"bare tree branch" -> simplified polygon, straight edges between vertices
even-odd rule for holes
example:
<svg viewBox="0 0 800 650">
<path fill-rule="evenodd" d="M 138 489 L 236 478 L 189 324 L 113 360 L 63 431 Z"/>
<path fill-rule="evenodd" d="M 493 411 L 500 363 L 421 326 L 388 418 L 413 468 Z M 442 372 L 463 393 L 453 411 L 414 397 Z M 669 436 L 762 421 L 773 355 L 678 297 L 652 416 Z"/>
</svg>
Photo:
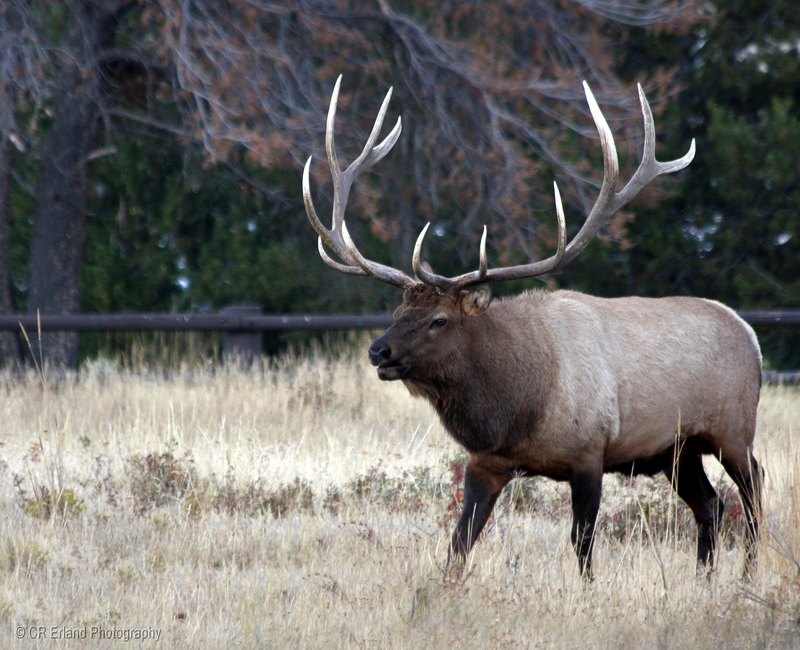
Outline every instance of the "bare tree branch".
<svg viewBox="0 0 800 650">
<path fill-rule="evenodd" d="M 94 100 L 110 134 L 122 121 L 165 132 L 200 145 L 210 161 L 236 165 L 243 150 L 251 163 L 271 169 L 299 170 L 308 153 L 322 154 L 325 106 L 336 75 L 344 74 L 339 114 L 347 116 L 339 141 L 344 152 L 357 148 L 386 88 L 395 86 L 393 112 L 403 114 L 404 136 L 381 170 L 365 179 L 353 196 L 355 238 L 359 224 L 381 238 L 402 241 L 395 264 L 408 264 L 413 238 L 410 234 L 428 219 L 453 236 L 460 264 L 469 260 L 483 223 L 489 224 L 498 261 L 506 265 L 505 250 L 523 251 L 530 259 L 553 244 L 554 229 L 549 186 L 554 175 L 561 179 L 567 201 L 587 209 L 597 183 L 593 127 L 584 103 L 579 80 L 589 80 L 621 140 L 639 131 L 635 92 L 621 86 L 614 73 L 610 24 L 682 28 L 701 0 L 502 0 L 495 2 L 372 0 L 357 3 L 346 0 L 124 0 L 58 0 L 78 22 L 87 20 L 82 53 L 40 39 L 47 30 L 30 22 L 29 0 L 11 0 L 11 8 L 24 17 L 24 29 L 0 31 L 0 82 L 18 84 L 21 97 L 48 110 L 59 82 L 57 70 L 70 58 L 100 75 Z M 92 19 L 123 26 L 125 38 L 87 47 Z M 0 128 L 10 133 L 3 120 L 13 119 L 14 110 L 4 110 L 0 94 Z M 131 96 L 130 75 L 141 77 L 133 87 L 142 96 Z M 663 92 L 670 80 L 667 74 L 656 83 Z"/>
<path fill-rule="evenodd" d="M 398 192 L 407 197 L 414 221 L 435 220 L 445 228 L 469 231 L 464 243 L 479 235 L 478 220 L 499 224 L 498 248 L 520 248 L 532 257 L 546 240 L 531 246 L 538 222 L 530 216 L 535 190 L 554 174 L 564 179 L 578 203 L 587 207 L 596 183 L 591 166 L 576 155 L 582 146 L 573 135 L 595 137 L 583 101 L 579 80 L 587 77 L 609 113 L 638 135 L 635 94 L 621 87 L 612 70 L 613 45 L 603 31 L 610 21 L 630 25 L 669 25 L 691 20 L 695 2 L 659 0 L 575 0 L 572 7 L 544 0 L 488 3 L 424 2 L 408 5 L 382 0 L 356 4 L 338 0 L 297 0 L 280 4 L 263 0 L 159 0 L 165 56 L 171 58 L 187 123 L 212 159 L 225 160 L 237 145 L 245 148 L 257 164 L 299 168 L 308 151 L 321 151 L 324 107 L 336 74 L 345 73 L 341 104 L 350 124 L 366 124 L 385 88 L 395 86 L 396 110 L 403 113 L 408 142 L 373 180 L 375 188 L 363 187 L 354 198 L 375 233 L 399 234 L 383 215 L 393 215 Z M 344 149 L 362 139 L 355 129 L 341 135 Z M 462 214 L 440 215 L 443 206 L 454 207 Z"/>
</svg>

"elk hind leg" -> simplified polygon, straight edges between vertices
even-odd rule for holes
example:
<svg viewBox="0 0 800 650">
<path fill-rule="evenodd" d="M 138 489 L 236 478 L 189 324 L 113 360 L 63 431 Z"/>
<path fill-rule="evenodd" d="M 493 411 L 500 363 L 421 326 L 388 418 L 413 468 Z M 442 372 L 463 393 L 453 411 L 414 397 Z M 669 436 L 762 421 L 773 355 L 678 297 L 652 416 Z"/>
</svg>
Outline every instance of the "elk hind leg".
<svg viewBox="0 0 800 650">
<path fill-rule="evenodd" d="M 672 462 L 664 468 L 664 472 L 678 495 L 692 511 L 697 525 L 697 554 L 698 570 L 713 567 L 714 558 L 720 522 L 724 511 L 724 505 L 706 476 L 700 454 L 683 454 L 673 468 Z"/>
<path fill-rule="evenodd" d="M 745 551 L 745 574 L 749 575 L 755 567 L 761 510 L 761 493 L 762 471 L 752 453 L 748 452 L 733 457 L 727 456 L 723 449 L 721 460 L 724 468 L 738 488 L 746 520 Z"/>
<path fill-rule="evenodd" d="M 595 525 L 600 503 L 602 487 L 602 472 L 583 472 L 574 474 L 570 479 L 573 519 L 571 534 L 571 541 L 577 555 L 581 574 L 586 580 L 592 580 L 592 556 L 594 540 Z"/>
</svg>

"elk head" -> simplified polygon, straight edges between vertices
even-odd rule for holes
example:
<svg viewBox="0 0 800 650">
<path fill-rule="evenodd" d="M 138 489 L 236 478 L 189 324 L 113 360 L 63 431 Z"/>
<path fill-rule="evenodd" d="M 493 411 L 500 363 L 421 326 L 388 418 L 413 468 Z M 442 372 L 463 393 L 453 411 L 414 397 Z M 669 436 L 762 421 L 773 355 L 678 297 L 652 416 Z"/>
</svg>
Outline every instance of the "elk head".
<svg viewBox="0 0 800 650">
<path fill-rule="evenodd" d="M 377 367 L 379 378 L 383 380 L 405 379 L 423 381 L 436 378 L 446 380 L 446 375 L 438 362 L 460 354 L 469 343 L 471 330 L 480 324 L 473 318 L 485 312 L 491 302 L 491 293 L 488 286 L 484 284 L 454 293 L 444 293 L 429 285 L 418 283 L 405 290 L 403 302 L 395 311 L 392 324 L 383 335 L 372 344 L 369 350 L 370 362 Z"/>
<path fill-rule="evenodd" d="M 583 84 L 589 108 L 599 133 L 604 163 L 604 175 L 598 198 L 578 234 L 567 244 L 565 219 L 558 187 L 554 182 L 555 207 L 558 227 L 557 248 L 554 254 L 546 259 L 516 266 L 489 269 L 486 252 L 487 231 L 485 225 L 480 244 L 478 269 L 455 277 L 437 275 L 421 258 L 422 245 L 430 224 L 425 226 L 417 239 L 412 258 L 413 278 L 402 271 L 367 259 L 358 251 L 349 234 L 344 219 L 345 207 L 353 181 L 358 175 L 378 162 L 389 152 L 399 138 L 402 126 L 400 117 L 391 131 L 381 143 L 377 142 L 392 93 L 390 88 L 383 102 L 371 132 L 361 153 L 344 171 L 340 170 L 334 143 L 334 125 L 341 77 L 336 82 L 329 108 L 326 127 L 326 152 L 333 184 L 332 224 L 330 230 L 322 224 L 312 202 L 309 179 L 311 156 L 305 164 L 302 183 L 304 201 L 309 221 L 319 236 L 318 249 L 324 262 L 340 272 L 357 275 L 367 275 L 404 289 L 404 299 L 393 315 L 393 325 L 369 347 L 370 360 L 378 369 L 378 376 L 385 380 L 411 380 L 415 383 L 448 378 L 436 376 L 441 372 L 441 361 L 465 350 L 491 302 L 490 282 L 533 277 L 549 273 L 567 264 L 579 254 L 614 213 L 630 201 L 657 176 L 681 170 L 691 162 L 695 153 L 694 140 L 685 156 L 669 162 L 660 162 L 655 159 L 655 132 L 652 112 L 640 84 L 638 90 L 644 124 L 644 140 L 642 160 L 628 183 L 618 191 L 619 169 L 617 153 L 612 133 L 587 83 Z M 338 260 L 329 257 L 326 248 L 331 250 Z"/>
</svg>

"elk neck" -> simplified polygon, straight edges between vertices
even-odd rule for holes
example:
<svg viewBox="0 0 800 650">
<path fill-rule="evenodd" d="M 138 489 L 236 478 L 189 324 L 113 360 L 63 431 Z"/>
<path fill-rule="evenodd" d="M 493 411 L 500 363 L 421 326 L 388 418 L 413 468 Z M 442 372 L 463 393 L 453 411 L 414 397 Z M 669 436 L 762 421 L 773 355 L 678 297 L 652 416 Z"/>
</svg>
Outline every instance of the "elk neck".
<svg viewBox="0 0 800 650">
<path fill-rule="evenodd" d="M 557 365 L 548 343 L 549 333 L 538 308 L 539 299 L 532 300 L 528 293 L 511 298 L 496 300 L 483 314 L 465 319 L 459 344 L 453 353 L 430 370 L 424 380 L 417 379 L 404 382 L 411 393 L 427 398 L 435 408 L 448 432 L 470 452 L 500 451 L 513 449 L 536 428 L 546 406 Z"/>
</svg>

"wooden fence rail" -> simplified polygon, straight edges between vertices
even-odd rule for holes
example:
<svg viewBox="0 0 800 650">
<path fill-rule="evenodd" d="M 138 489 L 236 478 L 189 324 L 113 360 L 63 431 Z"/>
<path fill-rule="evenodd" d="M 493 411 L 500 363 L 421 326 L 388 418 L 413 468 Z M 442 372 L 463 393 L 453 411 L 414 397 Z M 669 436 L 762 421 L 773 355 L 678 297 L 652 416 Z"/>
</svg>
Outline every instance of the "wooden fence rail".
<svg viewBox="0 0 800 650">
<path fill-rule="evenodd" d="M 337 331 L 383 329 L 391 323 L 391 315 L 262 315 L 259 306 L 239 305 L 229 307 L 216 314 L 138 313 L 96 314 L 0 314 L 0 331 L 20 332 L 23 328 L 30 338 L 38 332 L 64 331 L 81 332 L 141 332 L 145 331 L 198 332 L 221 332 L 223 336 L 223 355 L 250 361 L 261 353 L 261 332 L 320 331 Z"/>
<path fill-rule="evenodd" d="M 756 326 L 766 325 L 769 326 L 785 326 L 796 327 L 800 326 L 800 311 L 738 311 L 740 317 L 751 325 Z"/>
<path fill-rule="evenodd" d="M 261 353 L 260 332 L 369 330 L 386 328 L 391 322 L 390 314 L 366 315 L 262 315 L 259 306 L 239 305 L 229 307 L 216 314 L 139 313 L 97 314 L 0 314 L 0 331 L 20 331 L 23 327 L 30 337 L 38 331 L 105 332 L 134 331 L 214 331 L 223 333 L 223 354 L 249 358 Z M 800 327 L 800 310 L 794 311 L 738 311 L 742 319 L 755 326 Z M 764 373 L 766 381 L 800 384 L 800 371 L 769 372 Z"/>
<path fill-rule="evenodd" d="M 386 328 L 391 322 L 390 314 L 364 315 L 262 315 L 259 307 L 247 306 L 234 306 L 213 314 L 149 313 L 83 314 L 0 314 L 0 331 L 19 331 L 22 326 L 29 332 L 35 332 L 40 326 L 42 331 L 73 331 L 77 332 L 102 331 L 209 331 L 234 332 L 357 330 Z M 739 315 L 751 325 L 800 327 L 800 310 L 794 311 L 739 311 Z"/>
<path fill-rule="evenodd" d="M 391 315 L 287 315 L 201 314 L 140 313 L 136 314 L 66 314 L 60 315 L 0 314 L 0 331 L 20 331 L 22 327 L 30 334 L 39 331 L 108 332 L 131 331 L 217 331 L 221 332 L 316 331 L 379 329 L 387 327 L 391 322 Z"/>
</svg>

